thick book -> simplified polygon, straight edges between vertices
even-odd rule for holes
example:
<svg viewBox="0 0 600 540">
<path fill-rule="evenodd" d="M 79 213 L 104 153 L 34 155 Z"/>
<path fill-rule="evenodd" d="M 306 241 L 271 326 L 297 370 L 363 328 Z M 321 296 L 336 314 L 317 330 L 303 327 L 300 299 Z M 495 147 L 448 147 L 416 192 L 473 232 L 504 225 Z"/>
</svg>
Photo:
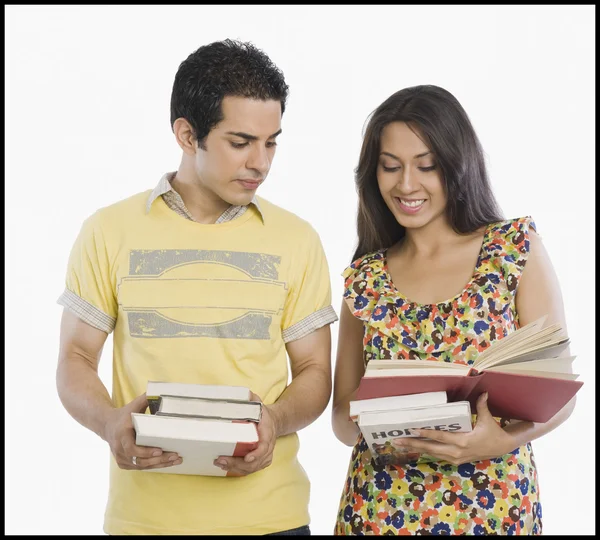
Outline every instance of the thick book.
<svg viewBox="0 0 600 540">
<path fill-rule="evenodd" d="M 217 476 L 227 476 L 226 472 L 212 463 L 220 456 L 243 457 L 258 446 L 258 436 L 257 425 L 261 417 L 262 403 L 251 401 L 251 391 L 247 387 L 237 386 L 148 381 L 146 395 L 149 405 L 149 414 L 131 413 L 136 437 L 136 445 L 158 447 L 167 452 L 175 452 L 182 457 L 182 464 L 156 469 L 146 469 L 147 472 Z"/>
<path fill-rule="evenodd" d="M 151 413 L 154 414 L 159 410 L 161 396 L 168 396 L 222 400 L 228 400 L 238 402 L 250 401 L 251 391 L 246 387 L 240 386 L 216 385 L 155 381 L 147 381 L 146 397 L 149 403 Z"/>
<path fill-rule="evenodd" d="M 392 410 L 405 409 L 438 405 L 447 403 L 447 395 L 445 391 L 397 396 L 350 401 L 349 406 L 349 415 L 351 419 L 356 421 L 360 415 L 369 412 L 384 412 Z"/>
<path fill-rule="evenodd" d="M 256 422 L 240 421 L 225 421 L 186 417 L 173 417 L 139 413 L 132 413 L 132 419 L 136 435 L 136 444 L 141 446 L 160 447 L 163 451 L 176 452 L 182 459 L 182 464 L 156 469 L 147 469 L 143 472 L 215 476 L 227 476 L 227 472 L 214 465 L 214 460 L 221 456 L 229 456 L 242 457 L 257 447 L 259 439 Z"/>
<path fill-rule="evenodd" d="M 559 356 L 569 346 L 569 337 L 559 324 L 543 327 L 546 316 L 509 334 L 491 345 L 475 359 L 473 365 L 440 362 L 436 360 L 373 360 L 369 362 L 358 388 L 356 399 L 360 400 L 441 391 L 446 391 L 449 402 L 468 401 L 474 409 L 478 397 L 484 392 L 488 393 L 487 406 L 494 417 L 543 423 L 548 421 L 572 399 L 584 383 L 575 374 L 571 373 L 571 365 L 575 357 Z"/>
<path fill-rule="evenodd" d="M 258 422 L 260 421 L 262 408 L 260 402 L 244 401 L 210 398 L 186 397 L 166 395 L 160 396 L 158 409 L 155 414 L 161 416 L 194 417 L 218 419 L 219 420 L 244 420 Z"/>
<path fill-rule="evenodd" d="M 471 409 L 468 401 L 461 402 L 449 402 L 394 410 L 362 412 L 358 417 L 358 425 L 374 459 L 382 465 L 401 465 L 422 460 L 425 456 L 417 452 L 407 451 L 404 447 L 396 445 L 394 440 L 414 436 L 409 430 L 414 429 L 428 429 L 451 432 L 472 432 Z"/>
</svg>

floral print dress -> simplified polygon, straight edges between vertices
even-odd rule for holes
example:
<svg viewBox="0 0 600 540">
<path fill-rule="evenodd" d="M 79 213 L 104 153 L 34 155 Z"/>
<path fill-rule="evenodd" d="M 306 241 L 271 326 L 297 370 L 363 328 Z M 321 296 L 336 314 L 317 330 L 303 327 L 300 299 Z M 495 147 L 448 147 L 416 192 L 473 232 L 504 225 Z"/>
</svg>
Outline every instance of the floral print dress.
<svg viewBox="0 0 600 540">
<path fill-rule="evenodd" d="M 536 467 L 530 442 L 499 458 L 460 465 L 426 458 L 404 465 L 377 465 L 361 435 L 354 446 L 339 507 L 334 535 L 495 534 L 542 534 L 542 516 Z M 355 261 L 344 271 L 345 283 L 344 297 L 354 315 L 364 321 L 364 365 L 372 359 L 426 359 L 471 365 L 480 352 L 518 327 L 515 299 L 516 289 L 529 253 L 529 230 L 536 227 L 529 216 L 491 224 L 487 226 L 477 264 L 471 280 L 459 295 L 443 303 L 424 305 L 412 302 L 395 289 L 388 272 L 384 250 L 369 254 Z M 502 426 L 510 420 L 495 418 Z"/>
</svg>

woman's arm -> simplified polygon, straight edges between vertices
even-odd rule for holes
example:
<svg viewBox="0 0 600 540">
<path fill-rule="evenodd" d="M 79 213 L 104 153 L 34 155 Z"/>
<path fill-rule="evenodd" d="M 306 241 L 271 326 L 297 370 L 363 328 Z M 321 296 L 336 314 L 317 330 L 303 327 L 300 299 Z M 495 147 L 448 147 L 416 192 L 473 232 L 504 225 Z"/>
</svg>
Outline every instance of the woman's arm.
<svg viewBox="0 0 600 540">
<path fill-rule="evenodd" d="M 547 314 L 546 325 L 558 323 L 567 328 L 561 291 L 560 286 L 549 256 L 539 235 L 530 230 L 530 251 L 528 259 L 522 274 L 516 296 L 516 307 L 521 327 Z M 571 414 L 574 408 L 576 400 L 575 395 L 555 416 L 545 423 L 521 422 L 509 425 L 505 429 L 513 438 L 517 447 L 535 439 L 553 430 L 565 421 Z M 566 357 L 571 355 L 568 348 L 561 354 Z"/>
<path fill-rule="evenodd" d="M 560 410 L 555 416 L 545 423 L 517 422 L 501 428 L 491 415 L 486 403 L 487 396 L 483 394 L 477 401 L 477 423 L 470 433 L 452 433 L 430 430 L 412 430 L 415 434 L 433 439 L 429 441 L 408 438 L 395 440 L 396 444 L 415 451 L 424 452 L 455 464 L 460 464 L 499 457 L 555 429 L 569 417 L 575 405 L 575 397 Z M 516 307 L 521 327 L 547 314 L 546 324 L 561 323 L 566 330 L 566 324 L 561 292 L 557 278 L 548 255 L 539 236 L 532 230 L 530 236 L 530 253 L 521 277 L 516 296 Z M 570 356 L 568 348 L 562 355 Z"/>
<path fill-rule="evenodd" d="M 332 422 L 333 430 L 337 438 L 346 445 L 351 446 L 355 444 L 360 431 L 355 422 L 349 418 L 349 402 L 355 399 L 357 388 L 364 373 L 363 352 L 363 335 L 364 329 L 362 321 L 354 317 L 345 301 L 343 301 L 340 312 L 340 319 L 334 379 L 332 414 Z"/>
</svg>

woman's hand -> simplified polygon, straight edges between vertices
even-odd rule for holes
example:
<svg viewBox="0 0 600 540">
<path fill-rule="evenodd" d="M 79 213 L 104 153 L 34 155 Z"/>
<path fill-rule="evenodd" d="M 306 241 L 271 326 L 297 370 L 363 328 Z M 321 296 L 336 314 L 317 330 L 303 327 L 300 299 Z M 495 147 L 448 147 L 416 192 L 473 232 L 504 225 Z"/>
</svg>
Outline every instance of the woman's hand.
<svg viewBox="0 0 600 540">
<path fill-rule="evenodd" d="M 444 461 L 457 465 L 496 458 L 512 451 L 519 446 L 511 435 L 501 428 L 491 414 L 487 406 L 487 393 L 483 393 L 479 398 L 476 405 L 477 413 L 477 420 L 472 432 L 456 433 L 426 429 L 417 430 L 411 429 L 411 433 L 431 440 L 425 440 L 413 438 L 398 438 L 393 440 L 394 444 L 408 451 L 425 453 Z"/>
</svg>

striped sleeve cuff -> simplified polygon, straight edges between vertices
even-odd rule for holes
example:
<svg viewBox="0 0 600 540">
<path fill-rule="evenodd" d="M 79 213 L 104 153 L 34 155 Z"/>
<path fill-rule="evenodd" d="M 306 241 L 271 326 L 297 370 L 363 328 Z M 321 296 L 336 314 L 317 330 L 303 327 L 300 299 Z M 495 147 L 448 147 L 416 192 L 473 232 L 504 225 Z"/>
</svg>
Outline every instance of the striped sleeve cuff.
<svg viewBox="0 0 600 540">
<path fill-rule="evenodd" d="M 76 315 L 82 320 L 88 324 L 96 328 L 109 334 L 113 331 L 116 324 L 116 319 L 106 314 L 68 289 L 65 290 L 56 302 L 68 309 Z"/>
<path fill-rule="evenodd" d="M 320 328 L 326 325 L 337 321 L 338 318 L 332 306 L 330 305 L 315 312 L 286 329 L 282 333 L 283 341 L 286 343 L 300 339 Z"/>
</svg>

